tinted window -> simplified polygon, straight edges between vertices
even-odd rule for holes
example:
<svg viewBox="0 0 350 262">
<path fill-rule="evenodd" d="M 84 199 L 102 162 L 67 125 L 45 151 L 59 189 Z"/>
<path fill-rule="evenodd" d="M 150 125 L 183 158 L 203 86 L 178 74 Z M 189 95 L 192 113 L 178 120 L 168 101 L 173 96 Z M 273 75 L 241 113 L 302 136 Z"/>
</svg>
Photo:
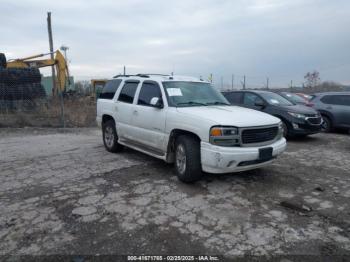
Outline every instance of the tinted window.
<svg viewBox="0 0 350 262">
<path fill-rule="evenodd" d="M 134 96 L 138 85 L 138 82 L 126 82 L 123 87 L 120 93 L 118 100 L 119 101 L 127 103 L 133 103 Z"/>
<path fill-rule="evenodd" d="M 107 82 L 103 88 L 101 94 L 100 92 L 99 98 L 104 99 L 113 99 L 114 96 L 122 80 L 120 79 L 115 79 L 117 80 L 112 80 Z"/>
<path fill-rule="evenodd" d="M 223 94 L 226 98 L 231 104 L 239 104 L 241 103 L 243 94 L 240 92 L 230 92 L 228 93 L 223 93 Z"/>
<path fill-rule="evenodd" d="M 322 96 L 321 101 L 326 104 L 341 105 L 346 105 L 350 106 L 350 96 L 348 95 L 327 95 L 323 97 Z"/>
<path fill-rule="evenodd" d="M 144 82 L 142 85 L 139 96 L 138 100 L 138 104 L 140 105 L 144 105 L 149 106 L 150 104 L 151 99 L 154 97 L 161 97 L 161 93 L 160 88 L 157 83 Z"/>
<path fill-rule="evenodd" d="M 251 93 L 245 93 L 244 96 L 244 105 L 251 106 L 255 106 L 255 103 L 258 102 L 263 102 L 263 101 L 258 95 Z"/>
</svg>

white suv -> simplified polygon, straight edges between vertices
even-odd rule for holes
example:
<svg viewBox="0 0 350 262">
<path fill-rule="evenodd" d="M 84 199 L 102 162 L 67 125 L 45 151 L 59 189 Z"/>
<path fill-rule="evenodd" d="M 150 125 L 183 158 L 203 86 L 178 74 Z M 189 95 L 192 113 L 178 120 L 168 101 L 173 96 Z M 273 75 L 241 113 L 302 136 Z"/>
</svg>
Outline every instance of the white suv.
<svg viewBox="0 0 350 262">
<path fill-rule="evenodd" d="M 282 134 L 281 121 L 277 118 L 261 112 L 236 106 L 231 106 L 225 98 L 209 83 L 196 78 L 166 75 L 139 74 L 131 76 L 117 76 L 112 80 L 108 81 L 101 93 L 97 103 L 97 124 L 102 127 L 104 145 L 109 152 L 119 152 L 125 146 L 129 147 L 163 160 L 169 163 L 175 163 L 175 168 L 179 179 L 184 182 L 192 182 L 201 178 L 202 171 L 213 173 L 228 173 L 258 168 L 266 165 L 286 149 L 286 141 Z"/>
</svg>

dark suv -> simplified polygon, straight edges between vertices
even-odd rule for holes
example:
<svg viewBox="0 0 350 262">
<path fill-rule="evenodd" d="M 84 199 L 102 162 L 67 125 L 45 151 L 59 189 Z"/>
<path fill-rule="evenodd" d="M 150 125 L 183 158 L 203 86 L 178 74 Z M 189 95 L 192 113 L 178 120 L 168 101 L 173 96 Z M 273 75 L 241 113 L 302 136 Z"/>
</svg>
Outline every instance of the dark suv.
<svg viewBox="0 0 350 262">
<path fill-rule="evenodd" d="M 325 132 L 329 132 L 334 128 L 341 128 L 350 129 L 350 92 L 327 92 L 321 93 L 314 94 L 311 100 L 312 106 L 314 108 L 320 112 L 323 118 L 324 122 L 322 126 Z"/>
<path fill-rule="evenodd" d="M 248 90 L 250 91 L 235 91 L 223 92 L 223 94 L 230 103 L 232 104 L 250 108 L 268 113 L 281 119 L 283 123 L 284 131 L 284 136 L 304 136 L 320 132 L 322 123 L 321 115 L 315 109 L 305 106 L 295 104 L 276 93 L 267 91 Z"/>
</svg>

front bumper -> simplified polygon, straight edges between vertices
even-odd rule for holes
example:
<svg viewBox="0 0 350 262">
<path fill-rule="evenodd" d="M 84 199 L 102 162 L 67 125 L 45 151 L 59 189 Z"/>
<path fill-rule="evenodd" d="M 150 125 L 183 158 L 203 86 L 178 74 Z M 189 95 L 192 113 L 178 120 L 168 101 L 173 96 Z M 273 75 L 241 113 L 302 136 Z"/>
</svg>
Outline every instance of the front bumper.
<svg viewBox="0 0 350 262">
<path fill-rule="evenodd" d="M 317 125 L 308 123 L 307 121 L 297 122 L 296 121 L 292 123 L 292 127 L 293 127 L 290 131 L 291 135 L 303 135 L 319 133 L 321 130 L 322 125 L 322 121 L 321 119 L 321 123 Z"/>
<path fill-rule="evenodd" d="M 286 148 L 286 141 L 284 137 L 272 144 L 259 147 L 222 147 L 213 145 L 205 142 L 201 142 L 201 156 L 202 170 L 209 173 L 227 173 L 243 171 L 258 168 L 269 164 L 272 160 L 264 162 L 259 161 L 259 149 L 261 148 L 272 147 L 273 149 L 272 155 L 274 158 L 283 152 Z"/>
</svg>

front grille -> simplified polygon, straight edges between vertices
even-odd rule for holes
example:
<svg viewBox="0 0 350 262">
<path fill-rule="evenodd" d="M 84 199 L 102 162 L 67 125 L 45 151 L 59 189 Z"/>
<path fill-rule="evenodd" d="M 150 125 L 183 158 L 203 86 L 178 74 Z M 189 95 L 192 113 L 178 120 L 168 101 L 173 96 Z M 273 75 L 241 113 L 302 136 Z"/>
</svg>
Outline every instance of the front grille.
<svg viewBox="0 0 350 262">
<path fill-rule="evenodd" d="M 322 120 L 321 117 L 315 117 L 311 118 L 308 118 L 307 120 L 310 124 L 317 125 L 321 124 Z"/>
<path fill-rule="evenodd" d="M 242 142 L 243 144 L 260 143 L 270 141 L 274 139 L 277 136 L 278 132 L 278 128 L 277 126 L 275 127 L 264 128 L 254 129 L 247 129 L 242 131 Z"/>
</svg>

